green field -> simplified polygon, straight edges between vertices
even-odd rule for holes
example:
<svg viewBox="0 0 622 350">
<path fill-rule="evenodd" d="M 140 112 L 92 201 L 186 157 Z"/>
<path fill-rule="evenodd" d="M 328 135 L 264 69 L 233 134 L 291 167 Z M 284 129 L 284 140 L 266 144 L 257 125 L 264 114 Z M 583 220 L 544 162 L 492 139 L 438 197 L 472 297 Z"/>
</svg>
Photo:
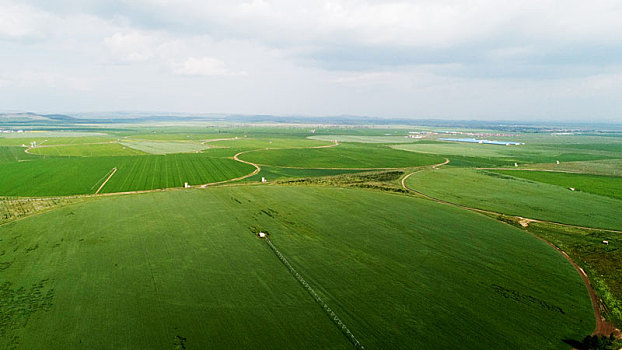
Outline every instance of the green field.
<svg viewBox="0 0 622 350">
<path fill-rule="evenodd" d="M 566 339 L 580 339 L 594 328 L 593 310 L 585 287 L 573 267 L 548 245 L 524 232 L 484 216 L 414 198 L 362 190 L 276 186 L 247 186 L 108 197 L 72 205 L 0 227 L 0 275 L 0 347 L 31 349 L 102 348 L 287 348 L 349 348 L 353 347 L 263 242 L 252 234 L 252 226 L 269 232 L 273 242 L 348 326 L 366 348 L 516 348 L 567 349 Z"/>
<path fill-rule="evenodd" d="M 209 147 L 200 143 L 184 142 L 160 142 L 138 141 L 125 141 L 120 144 L 126 147 L 134 149 L 145 153 L 154 154 L 184 153 L 198 152 Z"/>
<path fill-rule="evenodd" d="M 0 146 L 0 163 L 12 162 L 16 162 L 35 159 L 38 158 L 24 152 L 25 148 L 20 147 L 8 146 Z"/>
<path fill-rule="evenodd" d="M 621 229 L 621 224 L 619 214 L 622 210 L 622 201 L 617 199 L 583 192 L 571 191 L 566 188 L 545 183 L 530 181 L 490 171 L 482 170 L 454 168 L 441 168 L 437 170 L 426 170 L 415 173 L 407 179 L 406 184 L 411 188 L 436 198 L 466 206 L 489 210 L 507 214 L 591 227 Z"/>
<path fill-rule="evenodd" d="M 585 174 L 606 175 L 611 176 L 622 177 L 622 158 L 618 159 L 612 159 L 589 161 L 565 162 L 559 164 L 551 163 L 544 163 L 521 165 L 518 168 L 540 169 L 545 170 L 566 171 L 585 173 Z"/>
<path fill-rule="evenodd" d="M 510 170 L 496 170 L 494 172 L 524 179 L 556 185 L 566 188 L 575 188 L 575 190 L 615 198 L 622 200 L 622 177 L 603 176 L 599 175 L 579 174 L 556 172 L 532 171 Z"/>
<path fill-rule="evenodd" d="M 391 148 L 409 151 L 443 155 L 452 160 L 452 166 L 478 166 L 482 167 L 493 166 L 514 166 L 514 162 L 520 165 L 535 163 L 549 163 L 579 161 L 601 160 L 620 157 L 616 147 L 597 147 L 593 144 L 561 144 L 529 143 L 530 138 L 526 138 L 527 144 L 519 146 L 505 146 L 485 144 L 454 142 L 420 141 L 412 144 L 392 145 Z M 542 142 L 539 138 L 537 142 Z"/>
<path fill-rule="evenodd" d="M 387 168 L 410 167 L 440 163 L 444 161 L 444 158 L 433 155 L 395 150 L 383 145 L 351 144 L 347 143 L 334 147 L 327 148 L 270 150 L 253 152 L 244 154 L 241 158 L 255 163 L 286 167 L 319 168 Z"/>
<path fill-rule="evenodd" d="M 237 162 L 227 158 L 212 158 L 197 154 L 173 154 L 169 155 L 132 157 L 120 160 L 117 173 L 113 176 L 101 192 L 107 193 L 175 187 L 182 187 L 186 181 L 191 185 L 197 185 L 225 181 L 246 175 L 256 170 L 253 166 Z"/>
<path fill-rule="evenodd" d="M 348 142 L 361 143 L 408 143 L 413 142 L 416 140 L 407 138 L 405 135 L 399 136 L 369 136 L 347 135 L 319 135 L 317 136 L 313 136 L 307 137 L 310 139 L 328 141 Z"/>
<path fill-rule="evenodd" d="M 145 154 L 145 152 L 114 142 L 115 143 L 91 144 L 85 144 L 62 146 L 47 146 L 34 148 L 29 151 L 30 154 L 45 155 L 69 157 L 86 157 L 109 156 L 128 156 Z"/>
<path fill-rule="evenodd" d="M 23 162 L 14 162 L 2 164 L 0 168 L 0 196 L 43 196 L 93 194 L 104 181 L 113 168 L 119 169 L 101 191 L 104 192 L 119 192 L 184 186 L 184 182 L 194 185 L 223 181 L 239 177 L 251 173 L 255 167 L 226 158 L 213 158 L 198 154 L 163 155 L 102 157 L 84 157 L 62 158 L 49 157 Z"/>
<path fill-rule="evenodd" d="M 203 349 L 258 348 L 347 349 L 353 346 L 319 305 L 255 233 L 261 229 L 367 349 L 567 349 L 594 331 L 595 319 L 587 287 L 571 264 L 535 234 L 567 252 L 586 272 L 598 296 L 603 317 L 622 323 L 621 241 L 609 229 L 622 230 L 622 133 L 554 135 L 549 127 L 518 132 L 506 125 L 500 129 L 388 125 L 381 126 L 225 123 L 218 121 L 177 125 L 126 123 L 49 128 L 0 137 L 0 349 Z M 505 136 L 480 138 L 520 141 L 526 145 L 515 147 L 437 141 L 447 135 L 438 129 L 470 133 L 492 133 Z M 425 198 L 402 187 L 401 178 L 416 170 L 405 182 L 408 187 L 453 205 Z M 419 140 L 405 138 L 409 131 L 437 131 Z M 259 164 L 262 170 L 252 176 L 255 166 L 233 160 L 236 153 L 243 160 Z M 213 184 L 207 188 L 181 189 L 186 181 L 191 185 Z M 494 211 L 484 215 L 459 206 Z M 515 216 L 544 220 L 529 223 Z M 95 193 L 101 186 L 100 196 L 72 196 Z M 24 152 L 33 140 L 38 146 Z"/>
</svg>

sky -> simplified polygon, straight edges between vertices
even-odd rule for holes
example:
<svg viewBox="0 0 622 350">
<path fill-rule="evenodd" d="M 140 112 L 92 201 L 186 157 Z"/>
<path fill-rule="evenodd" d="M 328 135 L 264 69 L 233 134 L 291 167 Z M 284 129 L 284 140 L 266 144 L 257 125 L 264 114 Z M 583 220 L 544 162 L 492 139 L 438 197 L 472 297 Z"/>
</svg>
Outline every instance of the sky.
<svg viewBox="0 0 622 350">
<path fill-rule="evenodd" d="M 63 113 L 122 111 L 296 115 L 323 116 L 352 115 L 383 117 L 498 120 L 622 122 L 622 0 L 459 0 L 386 1 L 260 0 L 248 1 L 174 0 L 0 0 L 0 110 Z"/>
</svg>

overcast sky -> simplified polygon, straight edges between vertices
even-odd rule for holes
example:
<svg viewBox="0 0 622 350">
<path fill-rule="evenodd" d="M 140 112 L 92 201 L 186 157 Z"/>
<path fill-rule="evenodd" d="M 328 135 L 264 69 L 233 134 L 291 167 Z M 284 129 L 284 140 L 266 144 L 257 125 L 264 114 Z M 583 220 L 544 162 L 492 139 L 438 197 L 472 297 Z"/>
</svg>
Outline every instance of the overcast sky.
<svg viewBox="0 0 622 350">
<path fill-rule="evenodd" d="M 259 0 L 255 1 L 163 0 L 0 0 L 0 110 L 18 110 L 44 113 L 110 111 L 131 111 L 297 115 L 356 115 L 415 118 L 610 121 L 622 121 L 622 0 L 545 0 L 465 0 L 383 1 Z"/>
</svg>

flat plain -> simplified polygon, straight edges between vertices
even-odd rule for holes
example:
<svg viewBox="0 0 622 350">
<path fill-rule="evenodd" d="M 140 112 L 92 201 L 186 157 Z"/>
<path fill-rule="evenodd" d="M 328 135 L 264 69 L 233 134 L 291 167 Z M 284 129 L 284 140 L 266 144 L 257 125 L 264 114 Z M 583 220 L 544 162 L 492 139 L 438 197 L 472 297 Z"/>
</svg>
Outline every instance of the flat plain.
<svg viewBox="0 0 622 350">
<path fill-rule="evenodd" d="M 622 255 L 616 235 L 621 229 L 622 138 L 615 133 L 560 136 L 530 132 L 498 138 L 526 142 L 518 147 L 446 142 L 430 128 L 415 129 L 423 138 L 410 140 L 405 127 L 209 126 L 205 127 L 117 125 L 92 132 L 27 132 L 0 140 L 0 348 L 34 349 L 99 348 L 352 348 L 348 338 L 257 233 L 263 232 L 365 348 L 523 348 L 568 349 L 589 334 L 622 324 L 622 289 L 619 278 Z M 587 272 L 598 302 L 594 311 L 588 288 L 577 269 Z M 497 133 L 493 130 L 455 129 L 450 132 Z M 484 215 L 472 209 L 492 211 Z M 599 314 L 609 322 L 605 328 Z"/>
<path fill-rule="evenodd" d="M 17 344 L 28 349 L 140 347 L 151 348 L 168 344 L 171 349 L 182 338 L 188 348 L 272 347 L 325 348 L 348 348 L 352 346 L 261 239 L 255 237 L 253 226 L 270 233 L 270 238 L 367 348 L 458 347 L 565 348 L 564 339 L 576 339 L 593 329 L 593 314 L 587 292 L 575 270 L 556 252 L 537 239 L 511 227 L 479 215 L 417 199 L 363 190 L 270 186 L 165 192 L 99 199 L 73 205 L 0 227 L 4 254 L 0 259 L 3 264 L 1 341 L 5 347 Z"/>
</svg>

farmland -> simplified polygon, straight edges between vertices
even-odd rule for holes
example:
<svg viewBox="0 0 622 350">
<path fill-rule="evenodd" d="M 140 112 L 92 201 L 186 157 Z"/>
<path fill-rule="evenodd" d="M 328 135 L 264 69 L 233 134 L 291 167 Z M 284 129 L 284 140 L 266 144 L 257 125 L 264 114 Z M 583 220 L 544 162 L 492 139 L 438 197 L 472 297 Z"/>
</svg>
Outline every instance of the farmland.
<svg viewBox="0 0 622 350">
<path fill-rule="evenodd" d="M 620 243 L 612 231 L 622 229 L 618 213 L 622 212 L 620 139 L 611 135 L 557 136 L 528 133 L 499 138 L 527 143 L 517 147 L 441 142 L 442 135 L 428 134 L 422 139 L 407 139 L 404 127 L 274 126 L 256 125 L 170 126 L 119 124 L 112 128 L 100 127 L 95 131 L 28 131 L 27 136 L 0 139 L 0 348 L 36 349 L 95 348 L 349 348 L 353 346 L 323 309 L 330 307 L 366 348 L 523 348 L 568 349 L 596 329 L 601 334 L 622 322 L 622 288 L 619 282 Z M 256 233 L 268 232 L 269 239 L 328 306 L 319 305 Z M 593 289 L 587 288 L 577 269 L 546 241 L 567 253 L 589 276 Z M 589 293 L 596 291 L 596 315 Z M 613 323 L 595 320 L 600 314 Z M 195 188 L 182 189 L 186 182 Z"/>
<path fill-rule="evenodd" d="M 115 142 L 116 143 L 106 143 L 84 144 L 73 145 L 53 146 L 37 147 L 30 150 L 27 152 L 31 154 L 66 157 L 86 157 L 109 156 L 127 156 L 145 154 L 145 152 L 125 146 Z"/>
<path fill-rule="evenodd" d="M 102 192 L 121 192 L 184 186 L 185 181 L 192 185 L 197 185 L 228 180 L 249 174 L 255 169 L 251 166 L 226 158 L 213 158 L 198 154 L 173 154 L 173 155 L 98 157 L 48 158 L 24 162 L 5 163 L 0 169 L 0 176 L 3 180 L 0 184 L 0 195 L 11 196 L 43 196 L 93 194 L 105 179 L 105 175 L 113 168 L 119 169 L 102 190 Z"/>
<path fill-rule="evenodd" d="M 307 149 L 290 149 L 263 151 L 259 151 L 246 154 L 243 159 L 257 163 L 278 166 L 313 168 L 387 168 L 410 167 L 440 163 L 445 159 L 434 155 L 395 150 L 382 145 L 363 145 L 346 143 L 338 147 Z"/>
<path fill-rule="evenodd" d="M 566 188 L 573 188 L 576 190 L 618 199 L 622 200 L 622 177 L 605 176 L 601 175 L 581 174 L 558 172 L 520 171 L 509 170 L 497 170 L 496 173 L 498 173 L 521 178 L 533 181 L 546 183 L 560 186 Z"/>
<path fill-rule="evenodd" d="M 591 227 L 618 229 L 620 225 L 619 214 L 622 210 L 622 201 L 616 199 L 584 192 L 571 191 L 564 187 L 538 182 L 530 181 L 490 171 L 469 169 L 451 168 L 443 168 L 436 170 L 426 170 L 414 174 L 407 179 L 407 185 L 412 188 L 436 198 L 463 205 L 513 215 Z"/>
<path fill-rule="evenodd" d="M 300 348 L 347 348 L 352 346 L 276 258 L 263 241 L 256 238 L 250 228 L 256 226 L 271 233 L 272 240 L 339 315 L 367 348 L 454 347 L 565 348 L 564 339 L 579 339 L 593 328 L 592 309 L 586 290 L 573 268 L 546 244 L 514 228 L 478 215 L 417 199 L 368 191 L 274 186 L 180 191 L 106 198 L 70 206 L 0 227 L 6 252 L 0 259 L 4 264 L 2 297 L 19 300 L 19 304 L 2 302 L 0 340 L 5 347 L 17 344 L 25 348 L 116 347 L 151 348 L 184 340 L 188 348 L 221 348 L 294 344 Z M 448 333 L 458 333 L 461 337 L 438 337 Z M 24 299 L 24 291 L 37 291 Z"/>
</svg>

